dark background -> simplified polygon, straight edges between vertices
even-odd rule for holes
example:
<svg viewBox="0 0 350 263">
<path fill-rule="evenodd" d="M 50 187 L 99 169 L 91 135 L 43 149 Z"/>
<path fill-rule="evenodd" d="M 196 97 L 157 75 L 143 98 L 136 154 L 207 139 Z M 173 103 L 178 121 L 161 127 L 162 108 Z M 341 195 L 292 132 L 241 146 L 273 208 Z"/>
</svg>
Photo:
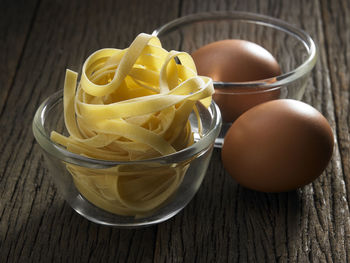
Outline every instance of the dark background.
<svg viewBox="0 0 350 263">
<path fill-rule="evenodd" d="M 350 1 L 303 0 L 289 1 L 246 1 L 212 0 L 100 1 L 41 0 L 21 1 L 1 0 L 0 5 L 0 150 L 0 262 L 350 262 L 350 215 L 349 210 L 350 188 L 350 140 L 349 136 L 350 116 L 349 96 L 350 22 Z M 223 169 L 220 160 L 220 151 L 215 149 L 206 177 L 200 190 L 188 206 L 174 218 L 156 226 L 135 230 L 121 230 L 92 223 L 75 213 L 64 201 L 57 192 L 43 162 L 43 158 L 31 132 L 31 124 L 36 108 L 49 95 L 63 87 L 65 67 L 79 71 L 83 62 L 90 53 L 104 47 L 125 48 L 139 32 L 151 33 L 155 28 L 179 16 L 209 10 L 240 10 L 261 13 L 285 20 L 307 31 L 319 45 L 319 59 L 310 79 L 304 100 L 320 110 L 329 121 L 335 134 L 336 144 L 332 160 L 326 170 L 316 181 L 296 191 L 279 194 L 265 194 L 247 190 L 236 184 Z"/>
</svg>

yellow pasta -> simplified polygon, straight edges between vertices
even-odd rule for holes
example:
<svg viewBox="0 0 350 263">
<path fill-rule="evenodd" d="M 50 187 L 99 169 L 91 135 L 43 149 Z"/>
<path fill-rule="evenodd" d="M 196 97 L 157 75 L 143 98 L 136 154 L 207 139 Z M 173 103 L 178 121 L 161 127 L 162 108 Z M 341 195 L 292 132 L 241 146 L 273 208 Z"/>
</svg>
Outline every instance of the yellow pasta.
<svg viewBox="0 0 350 263">
<path fill-rule="evenodd" d="M 50 138 L 71 152 L 92 158 L 105 160 L 120 161 L 142 160 L 171 154 L 187 147 L 194 143 L 189 117 L 192 110 L 198 116 L 195 104 L 198 100 L 208 107 L 214 90 L 211 78 L 198 76 L 192 57 L 183 52 L 165 50 L 156 36 L 140 33 L 127 49 L 101 49 L 90 55 L 84 63 L 79 84 L 77 73 L 67 69 L 64 90 L 64 118 L 69 137 L 53 131 Z M 189 165 L 188 161 L 182 163 L 167 165 L 156 164 L 122 165 L 106 169 L 90 169 L 67 163 L 67 169 L 72 175 L 76 187 L 85 198 L 100 208 L 115 214 L 133 216 L 143 216 L 151 213 L 168 199 L 180 185 Z"/>
</svg>

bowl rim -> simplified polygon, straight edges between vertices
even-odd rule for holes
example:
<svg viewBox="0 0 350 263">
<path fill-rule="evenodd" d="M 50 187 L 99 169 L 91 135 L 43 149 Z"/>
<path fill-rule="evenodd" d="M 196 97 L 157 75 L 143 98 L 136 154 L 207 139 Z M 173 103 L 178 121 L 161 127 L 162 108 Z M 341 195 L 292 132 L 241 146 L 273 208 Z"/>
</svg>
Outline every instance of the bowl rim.
<svg viewBox="0 0 350 263">
<path fill-rule="evenodd" d="M 318 49 L 316 44 L 309 34 L 303 30 L 283 20 L 269 16 L 250 12 L 236 11 L 214 11 L 210 12 L 203 12 L 195 13 L 183 16 L 170 21 L 154 30 L 151 34 L 158 37 L 161 34 L 173 29 L 173 28 L 205 20 L 231 19 L 245 21 L 249 23 L 254 23 L 283 31 L 283 32 L 296 38 L 303 44 L 309 56 L 302 63 L 292 70 L 271 78 L 261 80 L 245 82 L 225 82 L 215 81 L 213 86 L 218 88 L 233 87 L 255 88 L 264 89 L 277 88 L 283 85 L 286 85 L 302 77 L 307 74 L 312 70 L 316 63 L 318 55 Z M 233 94 L 231 92 L 227 94 Z"/>
<path fill-rule="evenodd" d="M 171 154 L 164 156 L 142 160 L 122 161 L 114 161 L 91 158 L 70 152 L 63 147 L 55 143 L 51 140 L 44 127 L 45 121 L 45 114 L 58 103 L 63 100 L 63 90 L 60 90 L 52 94 L 41 103 L 36 112 L 33 119 L 32 126 L 33 135 L 41 147 L 48 153 L 61 160 L 69 163 L 96 169 L 97 168 L 101 169 L 106 168 L 113 167 L 117 165 L 145 164 L 149 163 L 170 164 L 188 160 L 199 154 L 212 145 L 213 145 L 221 129 L 222 122 L 220 110 L 213 100 L 212 101 L 208 109 L 208 113 L 213 117 L 207 133 L 203 135 L 204 136 L 190 146 Z"/>
</svg>

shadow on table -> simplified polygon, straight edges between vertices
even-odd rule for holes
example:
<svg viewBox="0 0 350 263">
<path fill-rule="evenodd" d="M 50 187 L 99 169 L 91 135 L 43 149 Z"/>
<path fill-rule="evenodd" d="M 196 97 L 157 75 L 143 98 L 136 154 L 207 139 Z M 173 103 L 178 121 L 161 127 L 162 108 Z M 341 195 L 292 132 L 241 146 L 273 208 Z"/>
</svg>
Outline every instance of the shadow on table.
<svg viewBox="0 0 350 263">
<path fill-rule="evenodd" d="M 66 203 L 62 201 L 60 202 L 54 202 L 53 206 L 48 207 L 40 213 L 36 212 L 37 217 L 31 217 L 28 221 L 26 228 L 33 231 L 24 231 L 21 229 L 16 233 L 9 233 L 7 241 L 19 247 L 16 251 L 21 251 L 18 255 L 13 256 L 21 262 L 30 259 L 36 262 L 139 262 L 152 262 L 156 235 L 156 227 L 152 227 L 134 230 L 130 229 L 119 229 L 111 227 L 103 226 L 93 223 L 80 216 Z"/>
<path fill-rule="evenodd" d="M 220 155 L 214 151 L 213 159 L 201 188 L 195 197 L 183 211 L 172 219 L 160 225 L 158 229 L 158 236 L 161 243 L 166 244 L 156 256 L 162 261 L 171 258 L 179 262 L 221 262 L 230 259 L 234 262 L 258 261 L 257 255 L 264 257 L 268 255 L 284 256 L 295 251 L 297 245 L 297 241 L 301 236 L 301 216 L 303 204 L 299 190 L 285 193 L 271 194 L 253 191 L 239 186 L 220 166 Z"/>
</svg>

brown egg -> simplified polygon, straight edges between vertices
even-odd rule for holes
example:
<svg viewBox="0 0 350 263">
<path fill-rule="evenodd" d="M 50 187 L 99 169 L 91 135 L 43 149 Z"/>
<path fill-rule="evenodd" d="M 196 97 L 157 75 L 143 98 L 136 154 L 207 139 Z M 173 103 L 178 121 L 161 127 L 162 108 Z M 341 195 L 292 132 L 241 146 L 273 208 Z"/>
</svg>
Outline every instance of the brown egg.
<svg viewBox="0 0 350 263">
<path fill-rule="evenodd" d="M 232 125 L 226 134 L 222 150 L 222 162 L 228 173 L 240 184 L 251 189 L 266 192 L 281 192 L 295 189 L 311 182 L 321 174 L 326 167 L 332 155 L 334 142 L 332 130 L 329 124 L 322 114 L 308 104 L 299 101 L 286 99 L 280 99 L 267 102 L 256 106 L 243 113 Z"/>
<path fill-rule="evenodd" d="M 215 93 L 213 94 L 213 98 L 216 103 L 219 107 L 221 111 L 222 118 L 224 122 L 233 122 L 243 113 L 247 110 L 261 103 L 280 98 L 280 88 L 266 89 L 262 89 L 261 87 L 255 88 L 250 87 L 248 88 L 226 87 L 224 88 L 215 88 Z"/>
<path fill-rule="evenodd" d="M 211 77 L 214 81 L 229 82 L 248 82 L 267 79 L 277 76 L 281 74 L 281 70 L 279 65 L 273 56 L 264 48 L 254 43 L 245 40 L 231 39 L 214 42 L 209 44 L 195 51 L 192 55 L 197 68 L 198 74 Z M 232 122 L 242 113 L 251 107 L 266 101 L 279 98 L 280 94 L 280 89 L 266 90 L 243 86 L 239 88 L 235 87 L 216 88 L 216 91 L 213 97 L 221 110 L 224 122 Z"/>
</svg>

